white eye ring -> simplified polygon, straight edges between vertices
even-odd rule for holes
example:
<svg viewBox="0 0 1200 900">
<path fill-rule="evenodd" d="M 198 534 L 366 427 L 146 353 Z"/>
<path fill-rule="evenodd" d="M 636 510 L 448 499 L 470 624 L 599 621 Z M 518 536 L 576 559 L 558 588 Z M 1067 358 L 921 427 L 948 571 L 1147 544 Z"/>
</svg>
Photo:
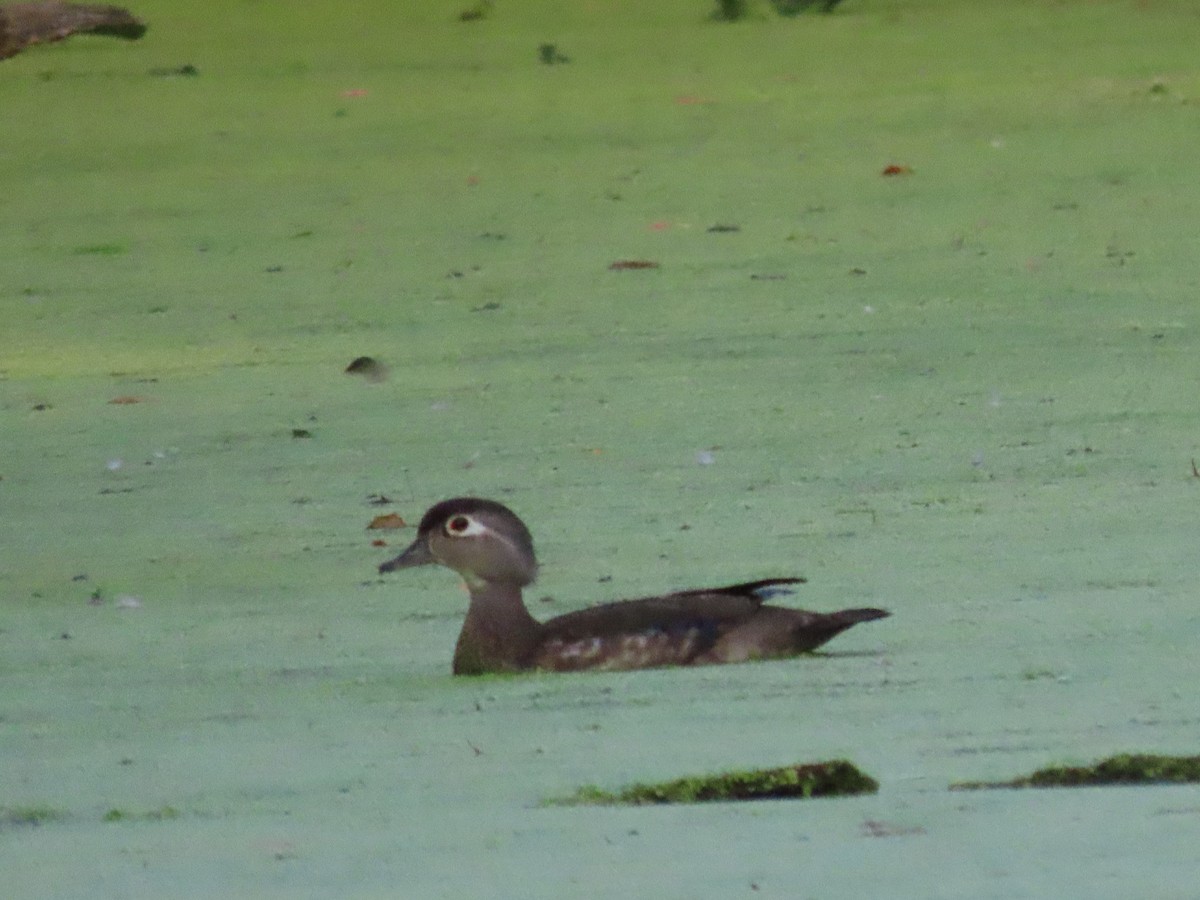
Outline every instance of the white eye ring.
<svg viewBox="0 0 1200 900">
<path fill-rule="evenodd" d="M 444 533 L 451 538 L 473 537 L 482 535 L 488 532 L 487 527 L 471 516 L 464 514 L 455 514 L 446 521 L 443 528 Z"/>
</svg>

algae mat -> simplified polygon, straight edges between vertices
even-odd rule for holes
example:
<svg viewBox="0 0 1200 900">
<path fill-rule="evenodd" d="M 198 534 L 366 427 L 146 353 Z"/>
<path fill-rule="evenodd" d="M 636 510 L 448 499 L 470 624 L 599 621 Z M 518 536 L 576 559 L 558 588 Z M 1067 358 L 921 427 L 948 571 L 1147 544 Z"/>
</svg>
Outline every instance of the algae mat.
<svg viewBox="0 0 1200 900">
<path fill-rule="evenodd" d="M 1198 425 L 1194 149 L 1200 128 L 1199 16 L 1189 2 L 844 2 L 833 15 L 778 19 L 764 3 L 738 24 L 706 22 L 706 3 L 498 3 L 481 22 L 423 4 L 141 4 L 149 35 L 133 46 L 88 37 L 26 52 L 1 65 L 0 577 L 0 861 L 6 897 L 1065 897 L 1192 896 L 1200 854 L 1200 794 L 1194 786 L 952 794 L 947 787 L 1120 752 L 1196 753 Z M 811 581 L 787 601 L 819 609 L 880 604 L 895 616 L 849 633 L 811 659 L 688 671 L 453 681 L 447 667 L 464 600 L 445 571 L 378 580 L 369 518 L 391 509 L 411 520 L 434 500 L 467 491 L 505 500 L 532 524 L 545 565 L 533 602 L 539 614 L 681 586 L 799 573 Z M 849 799 L 644 809 L 543 807 L 576 789 L 847 757 L 880 780 L 879 794 Z M 341 373 L 362 353 L 390 366 L 380 384 Z M 542 43 L 569 62 L 539 62 Z"/>
</svg>

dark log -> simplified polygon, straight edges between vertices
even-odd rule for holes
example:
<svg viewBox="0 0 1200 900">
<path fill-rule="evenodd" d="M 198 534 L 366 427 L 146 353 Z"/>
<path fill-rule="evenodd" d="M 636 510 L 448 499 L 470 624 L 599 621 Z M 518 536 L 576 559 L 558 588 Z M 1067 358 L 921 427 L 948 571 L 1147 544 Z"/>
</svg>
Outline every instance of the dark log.
<svg viewBox="0 0 1200 900">
<path fill-rule="evenodd" d="M 0 59 L 6 59 L 35 44 L 59 41 L 76 34 L 87 33 L 112 36 L 130 40 L 140 39 L 147 30 L 146 24 L 132 15 L 128 10 L 113 6 L 66 3 L 49 0 L 49 2 L 19 3 L 0 6 Z"/>
</svg>

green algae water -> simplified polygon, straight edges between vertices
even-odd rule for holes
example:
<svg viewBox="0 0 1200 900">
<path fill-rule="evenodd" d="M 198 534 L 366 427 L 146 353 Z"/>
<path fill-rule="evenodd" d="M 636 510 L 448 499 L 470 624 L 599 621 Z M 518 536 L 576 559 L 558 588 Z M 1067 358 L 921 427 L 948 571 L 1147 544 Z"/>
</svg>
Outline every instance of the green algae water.
<svg viewBox="0 0 1200 900">
<path fill-rule="evenodd" d="M 958 793 L 945 788 L 1138 749 L 1195 756 L 1197 413 L 1196 144 L 1200 21 L 1190 3 L 845 0 L 831 13 L 779 18 L 765 2 L 734 23 L 713 22 L 706 2 L 499 3 L 464 23 L 465 3 L 190 4 L 152 0 L 134 10 L 150 27 L 137 44 L 81 36 L 0 62 L 0 761 L 0 869 L 11 897 L 896 897 L 1183 896 L 1194 890 L 1200 820 L 1195 785 Z M 781 575 L 809 578 L 785 603 L 812 609 L 882 606 L 894 615 L 806 659 L 699 670 L 453 680 L 449 666 L 466 599 L 445 571 L 384 584 L 374 567 L 413 534 L 365 529 L 382 512 L 412 520 L 434 501 L 463 493 L 499 498 L 530 523 L 544 566 L 529 602 L 542 617 L 604 600 Z M 844 757 L 879 781 L 879 793 L 805 803 L 543 808 L 583 784 L 622 785 Z M 375 382 L 343 372 L 360 355 L 387 366 Z"/>
</svg>

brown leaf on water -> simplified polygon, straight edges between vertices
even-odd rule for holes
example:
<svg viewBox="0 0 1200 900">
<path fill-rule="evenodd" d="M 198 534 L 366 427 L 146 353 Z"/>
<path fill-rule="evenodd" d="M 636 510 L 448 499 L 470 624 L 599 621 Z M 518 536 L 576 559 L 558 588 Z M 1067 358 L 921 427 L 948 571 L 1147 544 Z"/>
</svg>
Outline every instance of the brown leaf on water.
<svg viewBox="0 0 1200 900">
<path fill-rule="evenodd" d="M 123 395 L 111 399 L 107 402 L 111 405 L 131 405 L 145 402 L 144 398 L 138 396 L 128 395 Z"/>
<path fill-rule="evenodd" d="M 407 524 L 403 518 L 394 512 L 377 516 L 373 519 L 367 527 L 370 530 L 393 529 L 407 528 Z"/>
<path fill-rule="evenodd" d="M 890 164 L 883 169 L 881 174 L 886 177 L 909 175 L 914 174 L 914 170 L 908 165 L 896 164 Z"/>
</svg>

